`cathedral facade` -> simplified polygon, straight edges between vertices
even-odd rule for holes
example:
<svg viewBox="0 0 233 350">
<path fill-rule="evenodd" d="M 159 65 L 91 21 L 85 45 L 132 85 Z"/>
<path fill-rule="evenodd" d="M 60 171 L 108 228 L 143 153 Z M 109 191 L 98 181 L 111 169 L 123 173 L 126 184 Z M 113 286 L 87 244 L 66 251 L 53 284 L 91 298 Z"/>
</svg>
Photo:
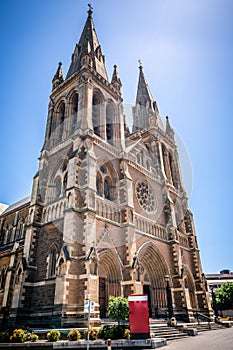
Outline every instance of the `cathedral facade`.
<svg viewBox="0 0 233 350">
<path fill-rule="evenodd" d="M 101 318 L 107 317 L 108 296 L 127 296 L 134 293 L 148 294 L 150 317 L 158 317 L 167 312 L 167 300 L 166 285 L 170 284 L 174 314 L 177 318 L 192 321 L 197 311 L 212 317 L 204 275 L 202 269 L 193 218 L 182 182 L 178 153 L 173 130 L 168 119 L 163 123 L 157 105 L 154 101 L 140 63 L 136 102 L 133 108 L 133 127 L 130 132 L 125 120 L 121 90 L 122 83 L 114 65 L 111 82 L 108 80 L 103 53 L 95 29 L 90 6 L 87 19 L 80 38 L 75 47 L 68 73 L 64 79 L 61 62 L 52 81 L 52 90 L 50 98 L 44 144 L 40 155 L 38 173 L 34 176 L 31 196 L 8 207 L 0 216 L 0 323 L 23 324 L 32 327 L 72 327 L 82 325 L 86 318 L 83 305 L 87 296 L 96 304 L 91 316 L 92 323 L 97 325 Z"/>
</svg>

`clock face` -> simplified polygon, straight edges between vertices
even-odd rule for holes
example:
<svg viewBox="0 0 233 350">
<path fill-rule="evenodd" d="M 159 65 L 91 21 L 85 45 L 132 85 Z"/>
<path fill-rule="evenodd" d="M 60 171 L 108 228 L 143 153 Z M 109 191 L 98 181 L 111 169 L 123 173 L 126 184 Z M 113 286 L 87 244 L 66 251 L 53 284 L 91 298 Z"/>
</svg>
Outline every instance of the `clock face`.
<svg viewBox="0 0 233 350">
<path fill-rule="evenodd" d="M 148 185 L 146 182 L 142 181 L 136 184 L 136 194 L 138 201 L 139 205 L 148 213 L 152 214 L 155 210 L 155 197 L 153 192 L 151 188 L 150 189 Z"/>
</svg>

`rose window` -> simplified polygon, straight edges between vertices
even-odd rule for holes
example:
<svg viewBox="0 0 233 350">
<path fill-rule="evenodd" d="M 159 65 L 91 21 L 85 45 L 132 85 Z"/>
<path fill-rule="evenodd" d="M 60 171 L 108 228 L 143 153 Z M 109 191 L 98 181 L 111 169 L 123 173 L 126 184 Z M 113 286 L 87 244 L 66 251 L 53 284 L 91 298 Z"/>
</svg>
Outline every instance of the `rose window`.
<svg viewBox="0 0 233 350">
<path fill-rule="evenodd" d="M 147 183 L 141 182 L 137 184 L 136 189 L 136 195 L 139 203 L 142 208 L 149 213 L 152 213 L 155 209 L 155 198 L 153 193 L 151 189 L 149 188 Z"/>
</svg>

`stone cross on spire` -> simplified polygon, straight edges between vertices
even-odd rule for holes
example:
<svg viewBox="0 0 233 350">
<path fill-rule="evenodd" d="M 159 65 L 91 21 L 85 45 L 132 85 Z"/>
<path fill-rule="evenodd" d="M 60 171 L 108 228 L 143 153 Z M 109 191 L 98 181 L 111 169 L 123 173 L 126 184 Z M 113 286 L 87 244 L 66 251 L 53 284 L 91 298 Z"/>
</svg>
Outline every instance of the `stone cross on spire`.
<svg viewBox="0 0 233 350">
<path fill-rule="evenodd" d="M 88 14 L 91 15 L 92 15 L 93 11 L 93 7 L 91 3 L 89 3 L 88 6 L 89 7 Z"/>
</svg>

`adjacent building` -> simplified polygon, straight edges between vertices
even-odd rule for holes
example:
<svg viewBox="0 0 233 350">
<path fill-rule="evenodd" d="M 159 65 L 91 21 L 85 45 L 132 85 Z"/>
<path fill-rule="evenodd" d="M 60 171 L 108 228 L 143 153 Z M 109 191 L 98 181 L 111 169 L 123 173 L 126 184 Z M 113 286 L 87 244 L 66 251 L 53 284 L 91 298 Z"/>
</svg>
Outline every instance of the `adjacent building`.
<svg viewBox="0 0 233 350">
<path fill-rule="evenodd" d="M 227 269 L 223 269 L 225 270 L 221 270 L 220 273 L 216 274 L 205 274 L 206 279 L 207 281 L 208 291 L 210 292 L 220 287 L 224 284 L 229 282 L 233 282 L 233 272 Z"/>
</svg>

